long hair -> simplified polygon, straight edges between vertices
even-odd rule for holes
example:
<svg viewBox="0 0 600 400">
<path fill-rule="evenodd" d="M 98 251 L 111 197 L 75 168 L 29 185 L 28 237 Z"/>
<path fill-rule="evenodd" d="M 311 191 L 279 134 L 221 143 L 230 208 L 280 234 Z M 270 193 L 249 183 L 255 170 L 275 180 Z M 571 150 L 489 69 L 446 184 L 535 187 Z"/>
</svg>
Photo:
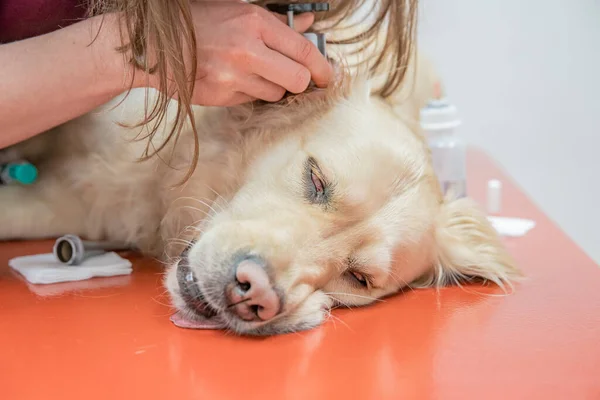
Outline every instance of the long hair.
<svg viewBox="0 0 600 400">
<path fill-rule="evenodd" d="M 187 121 L 196 134 L 191 101 L 194 90 L 197 65 L 196 40 L 190 4 L 191 0 L 89 0 L 89 16 L 113 12 L 118 13 L 121 17 L 120 29 L 122 44 L 117 50 L 124 54 L 135 68 L 153 76 L 156 87 L 160 93 L 146 110 L 144 119 L 137 126 L 147 126 L 147 133 L 137 139 L 148 141 L 140 159 L 145 160 L 160 152 L 172 140 L 176 141 Z M 324 32 L 332 31 L 354 17 L 357 12 L 372 4 L 370 14 L 356 25 L 360 28 L 348 37 L 332 42 L 339 46 L 352 45 L 353 53 L 367 48 L 383 36 L 384 42 L 374 60 L 369 60 L 370 72 L 387 75 L 385 82 L 378 90 L 378 94 L 384 97 L 391 96 L 403 80 L 414 42 L 417 8 L 417 0 L 330 0 L 330 11 L 316 15 L 317 28 Z M 173 97 L 177 99 L 175 118 L 164 141 L 158 144 L 152 140 L 166 118 L 168 104 Z M 195 133 L 193 159 L 184 181 L 190 177 L 198 163 L 199 151 L 199 140 Z M 257 0 L 252 2 L 259 6 L 276 0 Z"/>
</svg>

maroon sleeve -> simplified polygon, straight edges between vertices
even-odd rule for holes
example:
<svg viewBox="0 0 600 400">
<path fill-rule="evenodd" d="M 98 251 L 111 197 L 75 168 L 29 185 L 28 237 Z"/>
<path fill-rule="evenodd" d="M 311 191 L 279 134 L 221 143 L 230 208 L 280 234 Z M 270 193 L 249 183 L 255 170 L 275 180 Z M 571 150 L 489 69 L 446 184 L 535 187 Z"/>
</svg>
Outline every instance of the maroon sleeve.
<svg viewBox="0 0 600 400">
<path fill-rule="evenodd" d="M 0 0 L 0 43 L 6 43 L 44 34 L 72 24 L 84 18 L 86 14 L 85 0 Z"/>
</svg>

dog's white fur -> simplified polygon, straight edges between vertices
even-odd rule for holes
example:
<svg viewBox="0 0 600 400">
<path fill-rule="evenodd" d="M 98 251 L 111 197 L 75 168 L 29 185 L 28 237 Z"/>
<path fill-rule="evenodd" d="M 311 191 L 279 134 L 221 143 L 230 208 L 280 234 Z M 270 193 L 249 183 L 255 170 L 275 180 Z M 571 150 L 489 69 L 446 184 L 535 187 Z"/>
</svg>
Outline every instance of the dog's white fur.
<svg viewBox="0 0 600 400">
<path fill-rule="evenodd" d="M 200 145 L 200 163 L 189 181 L 180 187 L 175 186 L 183 177 L 192 158 L 193 138 L 189 131 L 150 161 L 135 162 L 142 152 L 143 143 L 130 141 L 137 132 L 124 128 L 114 122 L 135 122 L 142 117 L 144 92 L 133 92 L 119 108 L 111 109 L 118 101 L 0 154 L 3 158 L 25 158 L 39 166 L 40 180 L 30 188 L 11 184 L 0 188 L 0 239 L 36 239 L 74 233 L 90 239 L 120 241 L 138 247 L 145 255 L 174 258 L 193 240 L 189 261 L 211 306 L 224 315 L 231 329 L 241 333 L 269 334 L 309 328 L 323 322 L 331 304 L 362 305 L 407 287 L 439 286 L 479 277 L 506 286 L 519 273 L 483 213 L 469 199 L 443 199 L 433 172 L 426 143 L 417 130 L 418 111 L 431 96 L 436 78 L 427 63 L 415 63 L 416 80 L 410 72 L 403 89 L 386 101 L 371 94 L 370 87 L 377 82 L 355 76 L 336 90 L 308 92 L 283 105 L 243 106 L 231 109 L 195 108 Z M 268 260 L 276 285 L 286 295 L 282 313 L 271 321 L 262 323 L 241 321 L 226 313 L 221 291 L 229 272 L 227 261 L 239 248 L 250 249 Z M 331 197 L 326 204 L 315 204 L 307 196 L 306 160 L 313 156 L 323 177 L 333 184 Z M 189 312 L 180 296 L 173 266 L 165 279 L 176 308 Z M 350 273 L 357 272 L 369 277 L 368 289 L 358 284 Z"/>
</svg>

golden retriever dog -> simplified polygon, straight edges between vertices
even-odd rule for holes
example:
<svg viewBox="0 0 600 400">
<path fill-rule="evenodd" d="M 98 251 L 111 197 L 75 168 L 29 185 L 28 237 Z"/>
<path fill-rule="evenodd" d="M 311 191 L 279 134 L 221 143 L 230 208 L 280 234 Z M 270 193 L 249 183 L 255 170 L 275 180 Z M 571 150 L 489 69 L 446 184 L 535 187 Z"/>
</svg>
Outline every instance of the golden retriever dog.
<svg viewBox="0 0 600 400">
<path fill-rule="evenodd" d="M 436 79 L 427 63 L 416 63 L 401 93 L 386 100 L 372 94 L 373 78 L 359 74 L 341 74 L 337 84 L 327 90 L 312 90 L 274 104 L 253 104 L 230 108 L 196 108 L 195 115 L 200 143 L 200 160 L 190 179 L 180 186 L 176 185 L 185 175 L 193 154 L 193 135 L 189 133 L 148 161 L 137 162 L 144 145 L 131 139 L 138 133 L 115 122 L 134 122 L 143 115 L 144 93 L 132 92 L 118 108 L 116 102 L 1 153 L 4 160 L 26 158 L 38 166 L 40 179 L 32 186 L 6 185 L 0 188 L 0 240 L 47 238 L 70 233 L 94 240 L 108 240 L 126 243 L 150 256 L 163 257 L 168 266 L 164 281 L 178 314 L 174 322 L 189 327 L 221 326 L 239 334 L 266 335 L 305 330 L 322 324 L 333 305 L 361 306 L 409 287 L 437 287 L 477 279 L 508 287 L 519 273 L 485 215 L 472 200 L 444 198 L 433 170 L 427 145 L 418 129 L 418 111 L 433 94 Z"/>
</svg>

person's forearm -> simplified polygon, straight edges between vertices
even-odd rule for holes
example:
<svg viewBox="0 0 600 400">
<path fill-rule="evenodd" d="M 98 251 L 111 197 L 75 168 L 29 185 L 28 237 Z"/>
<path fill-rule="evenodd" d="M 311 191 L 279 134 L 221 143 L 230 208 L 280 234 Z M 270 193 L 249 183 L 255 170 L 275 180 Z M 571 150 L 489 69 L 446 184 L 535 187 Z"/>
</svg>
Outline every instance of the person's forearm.
<svg viewBox="0 0 600 400">
<path fill-rule="evenodd" d="M 0 45 L 0 149 L 31 137 L 86 113 L 105 103 L 126 90 L 131 78 L 130 71 L 126 66 L 124 59 L 115 49 L 120 44 L 116 18 L 112 15 L 106 17 L 97 39 L 92 42 L 101 21 L 101 17 L 92 18 L 48 34 L 18 42 Z"/>
</svg>

